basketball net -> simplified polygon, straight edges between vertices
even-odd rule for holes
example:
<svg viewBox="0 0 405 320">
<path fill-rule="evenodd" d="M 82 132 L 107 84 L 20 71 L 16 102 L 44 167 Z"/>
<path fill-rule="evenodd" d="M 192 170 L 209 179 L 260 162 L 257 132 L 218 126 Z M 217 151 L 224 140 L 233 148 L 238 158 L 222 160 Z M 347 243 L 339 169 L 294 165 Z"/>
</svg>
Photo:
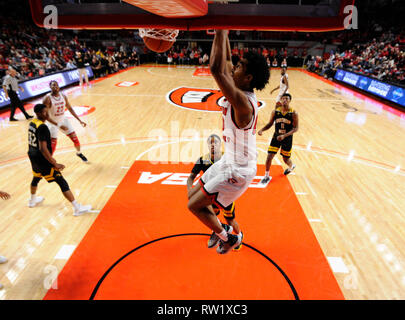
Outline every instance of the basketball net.
<svg viewBox="0 0 405 320">
<path fill-rule="evenodd" d="M 175 41 L 178 35 L 179 31 L 180 30 L 172 29 L 157 29 L 141 28 L 143 29 L 139 29 L 139 34 L 141 38 L 147 37 L 159 40 L 171 41 L 171 42 Z"/>
</svg>

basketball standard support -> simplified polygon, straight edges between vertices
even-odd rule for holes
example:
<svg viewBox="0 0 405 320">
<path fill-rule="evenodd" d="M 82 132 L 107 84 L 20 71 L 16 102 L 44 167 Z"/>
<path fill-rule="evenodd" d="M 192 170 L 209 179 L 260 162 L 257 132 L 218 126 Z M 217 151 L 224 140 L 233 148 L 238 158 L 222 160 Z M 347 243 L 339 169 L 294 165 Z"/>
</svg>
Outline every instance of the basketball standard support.
<svg viewBox="0 0 405 320">
<path fill-rule="evenodd" d="M 208 4 L 206 0 L 164 0 L 166 1 L 158 0 L 122 0 L 128 3 L 154 14 L 167 18 L 193 18 L 197 17 L 204 16 L 208 13 Z"/>
<path fill-rule="evenodd" d="M 130 5 L 126 2 L 108 3 L 73 3 L 67 0 L 29 0 L 33 20 L 38 27 L 45 27 L 44 22 L 46 17 L 44 9 L 48 3 L 52 3 L 57 12 L 57 29 L 128 29 L 151 28 L 161 29 L 194 30 L 220 29 L 243 30 L 284 31 L 318 32 L 344 30 L 344 22 L 347 16 L 345 12 L 345 7 L 354 5 L 355 0 L 337 0 L 337 6 L 333 7 L 326 5 L 289 5 L 253 4 L 235 3 L 221 4 L 217 2 L 208 5 L 208 14 L 195 18 L 169 18 L 153 14 L 138 7 Z M 190 0 L 171 0 L 178 4 L 195 2 Z M 166 3 L 166 0 L 159 0 L 159 3 Z M 143 0 L 150 3 L 156 0 Z"/>
</svg>

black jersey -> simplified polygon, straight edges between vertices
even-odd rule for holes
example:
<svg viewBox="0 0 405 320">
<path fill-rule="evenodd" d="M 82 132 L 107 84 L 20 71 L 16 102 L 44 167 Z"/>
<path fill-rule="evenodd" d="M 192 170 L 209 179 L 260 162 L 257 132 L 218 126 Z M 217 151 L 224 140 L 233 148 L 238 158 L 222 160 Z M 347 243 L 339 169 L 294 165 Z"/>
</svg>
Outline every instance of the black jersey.
<svg viewBox="0 0 405 320">
<path fill-rule="evenodd" d="M 211 158 L 210 154 L 206 154 L 205 156 L 199 158 L 195 164 L 191 172 L 197 175 L 202 171 L 205 172 L 213 165 L 215 161 L 212 161 Z M 221 158 L 217 159 L 218 160 Z"/>
<path fill-rule="evenodd" d="M 28 154 L 34 157 L 43 157 L 40 148 L 40 141 L 47 141 L 47 147 L 50 153 L 52 153 L 50 131 L 46 124 L 42 121 L 38 119 L 33 119 L 30 123 L 28 129 L 28 143 L 29 147 Z"/>
<path fill-rule="evenodd" d="M 281 135 L 287 133 L 293 129 L 293 114 L 296 112 L 291 108 L 289 108 L 287 112 L 283 113 L 282 107 L 277 107 L 275 111 L 275 116 L 274 120 L 275 124 L 275 134 L 276 136 Z"/>
</svg>

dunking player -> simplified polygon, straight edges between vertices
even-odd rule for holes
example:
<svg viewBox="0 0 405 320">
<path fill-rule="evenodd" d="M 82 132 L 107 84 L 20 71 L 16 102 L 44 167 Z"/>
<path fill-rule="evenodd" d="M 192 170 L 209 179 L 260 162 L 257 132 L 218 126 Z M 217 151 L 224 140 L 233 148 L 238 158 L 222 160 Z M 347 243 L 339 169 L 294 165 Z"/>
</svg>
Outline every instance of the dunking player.
<svg viewBox="0 0 405 320">
<path fill-rule="evenodd" d="M 256 129 L 258 110 L 257 100 L 253 90 L 255 89 L 262 90 L 268 82 L 270 75 L 265 58 L 261 55 L 251 52 L 246 52 L 233 69 L 231 69 L 231 53 L 229 41 L 226 30 L 217 30 L 215 36 L 210 57 L 210 70 L 216 82 L 226 99 L 222 107 L 223 113 L 223 137 L 225 144 L 225 151 L 223 157 L 212 165 L 203 175 L 200 180 L 200 186 L 193 189 L 189 195 L 188 208 L 201 222 L 216 233 L 220 240 L 217 250 L 218 254 L 225 254 L 242 243 L 242 235 L 228 234 L 224 228 L 219 222 L 214 212 L 209 209 L 209 205 L 213 203 L 224 209 L 230 205 L 244 193 L 255 176 L 257 170 Z"/>
<path fill-rule="evenodd" d="M 288 74 L 286 73 L 287 69 L 287 67 L 282 67 L 281 70 L 281 75 L 280 82 L 279 86 L 273 89 L 270 94 L 279 89 L 279 94 L 276 99 L 276 107 L 280 106 L 281 104 L 280 99 L 281 101 L 281 97 L 285 94 L 290 92 L 288 91 L 289 87 Z"/>
<path fill-rule="evenodd" d="M 188 195 L 192 190 L 193 182 L 196 177 L 201 171 L 205 173 L 214 163 L 220 160 L 223 154 L 221 151 L 221 139 L 217 134 L 213 134 L 208 137 L 207 142 L 210 152 L 210 153 L 206 155 L 199 158 L 195 164 L 189 177 L 187 181 L 187 185 Z M 240 228 L 238 224 L 235 219 L 235 204 L 233 203 L 225 210 L 223 210 L 223 214 L 228 224 L 222 224 L 223 228 L 229 233 L 232 233 L 232 231 L 236 234 L 240 234 Z M 218 236 L 213 232 L 208 242 L 208 248 L 213 248 L 217 246 L 220 240 Z M 218 218 L 220 212 L 220 208 L 214 202 L 211 207 Z M 240 249 L 241 245 L 233 249 L 236 251 Z"/>
<path fill-rule="evenodd" d="M 56 162 L 52 155 L 50 131 L 45 122 L 48 118 L 48 108 L 43 104 L 38 104 L 34 106 L 34 111 L 37 117 L 30 122 L 28 130 L 28 137 L 29 149 L 28 154 L 31 164 L 33 172 L 33 179 L 31 183 L 31 197 L 28 206 L 30 207 L 34 207 L 45 199 L 45 198 L 36 196 L 37 187 L 39 182 L 42 178 L 46 179 L 48 183 L 55 182 L 59 185 L 64 196 L 67 200 L 71 202 L 74 209 L 74 216 L 79 216 L 91 210 L 91 206 L 87 205 L 83 206 L 77 203 L 70 189 L 68 184 L 61 174 L 60 170 L 64 170 L 65 166 Z"/>
<path fill-rule="evenodd" d="M 275 131 L 268 150 L 268 155 L 266 161 L 266 169 L 265 176 L 260 183 L 266 184 L 269 183 L 272 178 L 269 174 L 272 160 L 277 153 L 281 145 L 281 152 L 284 161 L 289 167 L 284 171 L 284 175 L 290 174 L 295 167 L 291 160 L 291 153 L 293 142 L 293 134 L 298 131 L 298 125 L 299 121 L 298 114 L 295 110 L 290 107 L 292 96 L 286 92 L 281 99 L 281 105 L 272 111 L 268 124 L 260 130 L 258 131 L 258 135 L 262 135 L 264 131 L 270 129 L 275 122 Z"/>
<path fill-rule="evenodd" d="M 60 93 L 60 89 L 57 81 L 52 80 L 50 83 L 51 93 L 47 94 L 42 102 L 48 107 L 49 111 L 48 125 L 51 133 L 52 149 L 52 155 L 56 148 L 58 134 L 59 128 L 64 133 L 72 140 L 77 151 L 76 155 L 80 158 L 85 162 L 88 162 L 87 158 L 81 153 L 80 143 L 76 134 L 73 128 L 68 119 L 64 117 L 66 107 L 70 112 L 80 123 L 83 127 L 87 126 L 85 122 L 81 121 L 71 106 L 67 98 L 64 94 Z"/>
</svg>

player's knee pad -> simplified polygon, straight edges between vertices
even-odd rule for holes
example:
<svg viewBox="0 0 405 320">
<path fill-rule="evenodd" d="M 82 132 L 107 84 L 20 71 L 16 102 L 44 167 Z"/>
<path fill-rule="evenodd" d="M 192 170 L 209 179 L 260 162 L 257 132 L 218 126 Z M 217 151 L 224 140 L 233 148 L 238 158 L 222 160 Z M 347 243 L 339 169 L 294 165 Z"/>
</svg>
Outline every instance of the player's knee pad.
<svg viewBox="0 0 405 320">
<path fill-rule="evenodd" d="M 67 182 L 63 177 L 64 176 L 59 176 L 55 178 L 55 182 L 58 184 L 61 189 L 62 192 L 65 192 L 70 190 L 69 186 Z"/>
<path fill-rule="evenodd" d="M 38 177 L 33 177 L 33 179 L 31 183 L 32 188 L 33 187 L 37 187 L 39 182 L 42 178 Z"/>
</svg>

